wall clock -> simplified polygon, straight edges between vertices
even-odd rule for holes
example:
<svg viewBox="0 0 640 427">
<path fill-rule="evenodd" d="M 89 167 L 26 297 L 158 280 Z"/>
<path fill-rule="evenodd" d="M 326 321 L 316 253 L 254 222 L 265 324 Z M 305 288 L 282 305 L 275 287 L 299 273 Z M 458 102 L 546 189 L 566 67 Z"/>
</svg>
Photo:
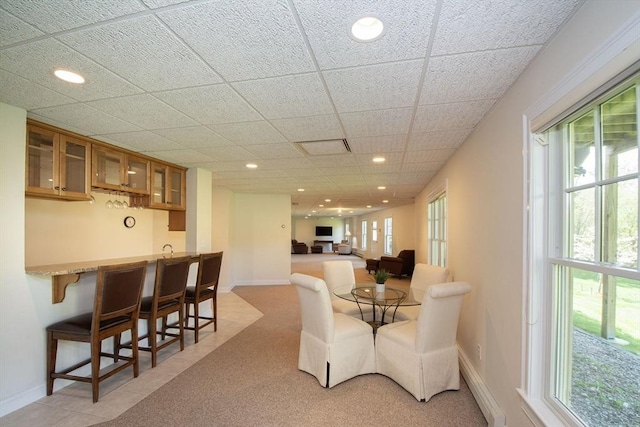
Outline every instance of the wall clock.
<svg viewBox="0 0 640 427">
<path fill-rule="evenodd" d="M 124 224 L 127 228 L 131 228 L 135 226 L 136 222 L 135 218 L 131 216 L 128 216 L 124 218 Z"/>
</svg>

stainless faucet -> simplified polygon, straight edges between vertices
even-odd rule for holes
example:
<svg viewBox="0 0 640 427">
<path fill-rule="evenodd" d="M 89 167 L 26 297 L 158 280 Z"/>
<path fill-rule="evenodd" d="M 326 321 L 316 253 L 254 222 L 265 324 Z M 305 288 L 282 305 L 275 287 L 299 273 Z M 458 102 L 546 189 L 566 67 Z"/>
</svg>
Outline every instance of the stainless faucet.
<svg viewBox="0 0 640 427">
<path fill-rule="evenodd" d="M 164 256 L 164 252 L 167 247 L 171 248 L 170 249 L 170 254 L 173 255 L 174 251 L 172 245 L 168 243 L 164 245 L 162 249 L 163 254 Z"/>
</svg>

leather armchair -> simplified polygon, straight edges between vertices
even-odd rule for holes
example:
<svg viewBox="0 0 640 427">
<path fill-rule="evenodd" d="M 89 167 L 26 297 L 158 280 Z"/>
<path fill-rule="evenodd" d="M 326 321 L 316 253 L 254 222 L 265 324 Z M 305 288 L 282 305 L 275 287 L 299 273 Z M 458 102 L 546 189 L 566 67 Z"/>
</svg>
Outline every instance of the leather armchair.
<svg viewBox="0 0 640 427">
<path fill-rule="evenodd" d="M 292 239 L 292 253 L 297 254 L 307 254 L 308 252 L 308 246 L 303 242 L 299 242 L 295 239 Z"/>
<path fill-rule="evenodd" d="M 404 275 L 411 276 L 413 273 L 415 261 L 415 250 L 402 250 L 397 257 L 382 256 L 380 259 L 379 269 L 384 269 L 389 273 L 401 277 Z"/>
</svg>

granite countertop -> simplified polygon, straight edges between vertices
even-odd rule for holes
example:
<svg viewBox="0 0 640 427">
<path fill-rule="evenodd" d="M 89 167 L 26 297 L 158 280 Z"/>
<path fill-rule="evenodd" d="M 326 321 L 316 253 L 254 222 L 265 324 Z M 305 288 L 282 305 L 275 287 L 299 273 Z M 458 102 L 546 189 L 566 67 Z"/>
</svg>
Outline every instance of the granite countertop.
<svg viewBox="0 0 640 427">
<path fill-rule="evenodd" d="M 25 273 L 32 275 L 55 276 L 61 275 L 82 273 L 92 271 L 97 271 L 99 266 L 146 261 L 150 263 L 156 262 L 158 258 L 174 257 L 191 256 L 195 258 L 200 255 L 195 252 L 176 252 L 174 253 L 164 253 L 147 255 L 130 257 L 99 260 L 65 263 L 46 265 L 25 267 Z"/>
</svg>

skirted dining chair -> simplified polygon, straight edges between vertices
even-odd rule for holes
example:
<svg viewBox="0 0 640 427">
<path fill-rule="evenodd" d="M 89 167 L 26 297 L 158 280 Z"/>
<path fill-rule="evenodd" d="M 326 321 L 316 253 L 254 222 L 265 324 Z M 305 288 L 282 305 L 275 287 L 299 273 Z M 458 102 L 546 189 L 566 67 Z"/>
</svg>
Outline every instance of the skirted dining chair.
<svg viewBox="0 0 640 427">
<path fill-rule="evenodd" d="M 365 321 L 369 321 L 373 320 L 373 312 L 374 306 L 363 304 L 359 305 L 355 302 L 346 300 L 336 296 L 334 292 L 349 293 L 355 286 L 355 276 L 353 264 L 350 260 L 334 260 L 321 262 L 324 275 L 324 280 L 328 288 L 334 313 L 342 313 L 360 318 Z"/>
<path fill-rule="evenodd" d="M 440 283 L 450 282 L 452 277 L 448 268 L 421 263 L 417 263 L 415 267 L 413 274 L 411 278 L 410 289 L 414 299 L 418 301 L 422 301 L 424 294 L 429 286 Z M 391 323 L 395 321 L 410 320 L 417 320 L 421 308 L 420 304 L 415 306 L 399 306 L 395 312 L 395 317 L 393 312 L 390 312 L 385 315 L 385 323 Z"/>
<path fill-rule="evenodd" d="M 433 285 L 425 292 L 420 312 L 417 320 L 410 320 L 388 324 L 378 328 L 376 338 L 376 362 L 377 372 L 391 378 L 408 391 L 419 401 L 428 401 L 433 395 L 446 390 L 459 390 L 459 369 L 456 339 L 459 315 L 464 295 L 470 292 L 471 288 L 467 282 L 451 282 Z"/>
<path fill-rule="evenodd" d="M 58 322 L 47 327 L 47 396 L 53 393 L 54 380 L 58 378 L 89 383 L 92 385 L 93 403 L 97 402 L 99 397 L 99 383 L 126 368 L 133 366 L 133 376 L 138 377 L 139 365 L 137 339 L 137 328 L 142 292 L 145 282 L 147 261 L 141 262 L 98 267 L 93 311 Z M 56 372 L 57 349 L 59 340 L 90 343 L 90 358 L 60 371 Z M 132 356 L 119 355 L 121 334 L 129 330 L 132 338 Z M 101 374 L 99 369 L 102 356 L 112 358 L 114 363 Z M 102 341 L 113 336 L 113 353 L 102 352 Z M 72 373 L 79 368 L 91 364 L 91 372 L 89 376 Z M 117 363 L 121 358 L 125 363 Z"/>
<path fill-rule="evenodd" d="M 293 273 L 290 278 L 291 283 L 295 285 L 300 302 L 302 325 L 298 363 L 298 369 L 313 375 L 323 387 L 329 388 L 356 376 L 375 372 L 375 353 L 372 327 L 362 320 L 340 313 L 334 313 L 331 306 L 331 301 L 326 283 L 322 279 L 299 273 Z"/>
</svg>

